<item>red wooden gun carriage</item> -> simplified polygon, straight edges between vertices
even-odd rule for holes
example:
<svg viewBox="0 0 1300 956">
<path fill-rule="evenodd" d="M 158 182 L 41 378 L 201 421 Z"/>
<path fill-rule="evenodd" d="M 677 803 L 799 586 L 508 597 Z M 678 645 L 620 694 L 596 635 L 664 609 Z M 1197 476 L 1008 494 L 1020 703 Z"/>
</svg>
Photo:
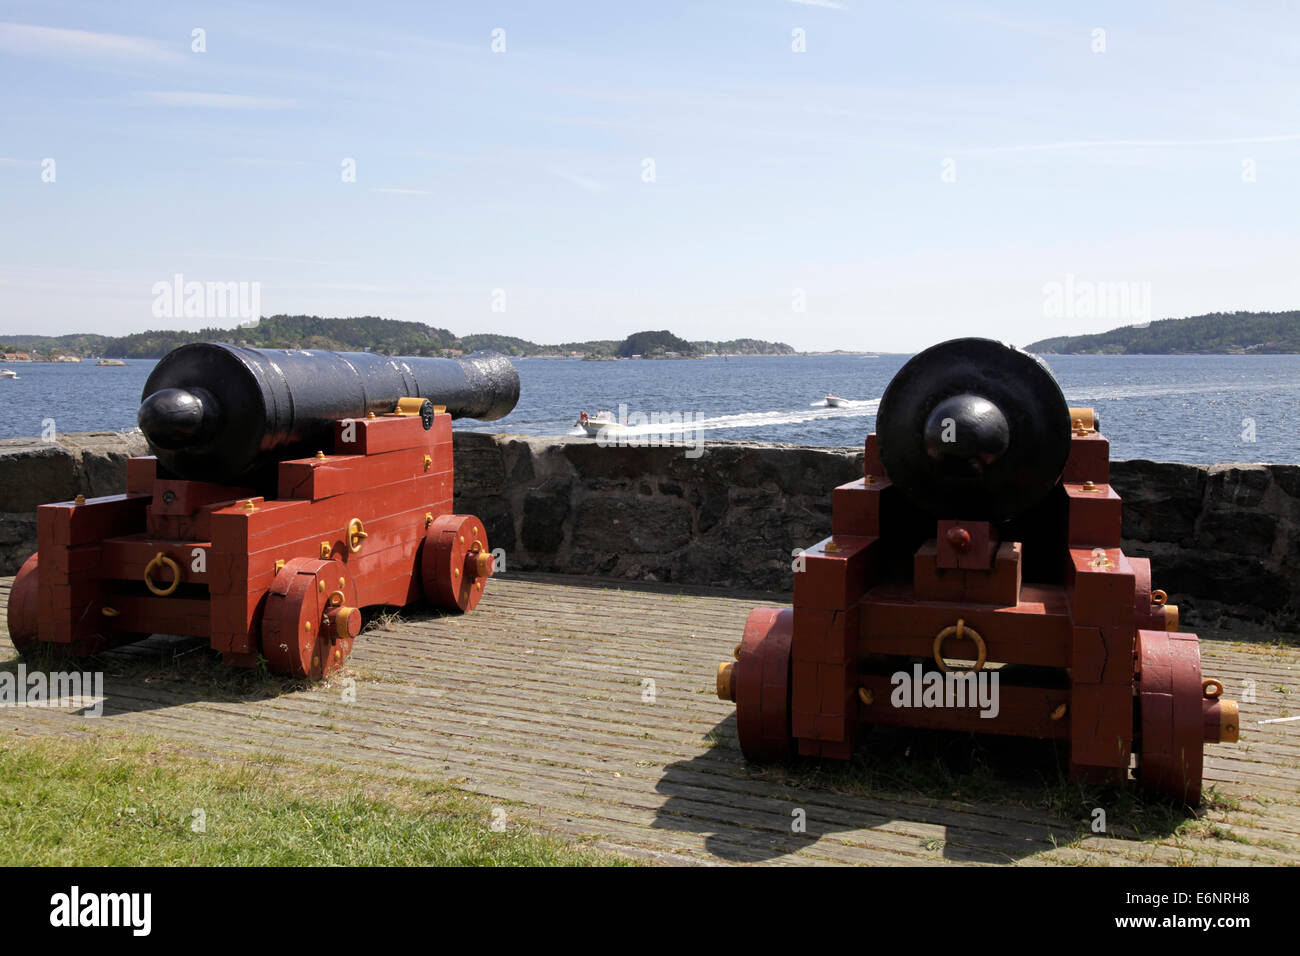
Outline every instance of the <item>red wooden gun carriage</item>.
<svg viewBox="0 0 1300 956">
<path fill-rule="evenodd" d="M 1202 677 L 1197 635 L 1178 631 L 1178 611 L 1153 584 L 1149 560 L 1126 556 L 1121 548 L 1121 500 L 1109 483 L 1109 446 L 1091 409 L 1070 409 L 1047 367 L 1030 355 L 987 339 L 959 339 L 936 346 L 910 359 L 892 380 L 880 402 L 876 433 L 866 437 L 864 478 L 833 489 L 832 535 L 803 553 L 791 609 L 757 609 L 750 615 L 734 660 L 718 665 L 717 696 L 735 702 L 739 742 L 746 757 L 760 762 L 800 755 L 846 759 L 853 753 L 860 726 L 876 724 L 991 733 L 1067 741 L 1070 778 L 1122 785 L 1133 761 L 1143 791 L 1194 805 L 1201 799 L 1203 743 L 1236 741 L 1238 704 L 1222 697 L 1223 683 Z M 972 690 L 928 708 L 898 695 L 902 675 Z M 971 705 L 975 680 L 997 674 L 995 714 Z M 974 666 L 957 673 L 962 658 Z"/>
<path fill-rule="evenodd" d="M 8 612 L 9 635 L 21 653 L 45 643 L 82 657 L 156 633 L 203 637 L 233 666 L 252 667 L 263 657 L 275 673 L 319 679 L 343 665 L 361 628 L 361 608 L 377 605 L 403 606 L 424 597 L 439 607 L 467 612 L 477 606 L 494 565 L 483 524 L 474 516 L 453 514 L 452 417 L 500 418 L 517 403 L 520 381 L 508 359 L 488 352 L 460 359 L 394 359 L 368 353 L 254 349 L 199 343 L 181 347 L 160 361 L 146 384 L 139 418 L 155 456 L 129 459 L 125 494 L 44 505 L 38 509 L 38 552 L 23 565 L 13 585 Z"/>
</svg>

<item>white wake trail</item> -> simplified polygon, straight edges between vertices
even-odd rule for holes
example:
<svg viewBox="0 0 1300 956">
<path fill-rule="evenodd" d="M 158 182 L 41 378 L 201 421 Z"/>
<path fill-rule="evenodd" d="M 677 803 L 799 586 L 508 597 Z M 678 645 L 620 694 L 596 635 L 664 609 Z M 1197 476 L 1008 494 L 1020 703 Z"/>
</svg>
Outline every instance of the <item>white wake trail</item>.
<svg viewBox="0 0 1300 956">
<path fill-rule="evenodd" d="M 737 428 L 753 428 L 797 424 L 819 420 L 862 417 L 875 414 L 879 404 L 879 399 L 846 402 L 845 406 L 833 408 L 822 405 L 806 410 L 781 410 L 732 414 L 684 421 L 651 422 L 631 424 L 618 429 L 619 434 L 626 435 L 686 433 Z M 634 420 L 637 413 L 633 412 L 628 416 Z"/>
</svg>

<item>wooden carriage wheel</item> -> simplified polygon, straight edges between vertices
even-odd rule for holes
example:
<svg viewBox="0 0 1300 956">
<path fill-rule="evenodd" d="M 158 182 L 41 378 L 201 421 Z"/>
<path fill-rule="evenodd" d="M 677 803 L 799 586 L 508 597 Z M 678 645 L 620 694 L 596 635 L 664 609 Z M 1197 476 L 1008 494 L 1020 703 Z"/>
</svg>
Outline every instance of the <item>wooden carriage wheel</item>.
<svg viewBox="0 0 1300 956">
<path fill-rule="evenodd" d="M 23 564 L 13 582 L 7 610 L 7 625 L 10 639 L 19 653 L 25 656 L 38 641 L 38 554 L 33 554 Z"/>
<path fill-rule="evenodd" d="M 336 559 L 297 558 L 290 561 L 277 573 L 267 598 L 262 621 L 262 652 L 271 671 L 284 675 L 319 680 L 338 670 L 349 656 L 361 626 L 361 617 L 355 584 L 344 565 Z"/>
<path fill-rule="evenodd" d="M 794 613 L 792 609 L 757 608 L 748 616 L 732 674 L 732 689 L 736 706 L 737 730 L 741 749 L 747 759 L 755 761 L 786 760 L 793 754 L 793 741 L 791 726 L 791 662 Z"/>
<path fill-rule="evenodd" d="M 1139 667 L 1138 722 L 1140 742 L 1137 752 L 1137 773 L 1142 789 L 1147 793 L 1196 806 L 1200 802 L 1203 770 L 1203 690 L 1198 639 L 1194 634 L 1139 629 L 1137 637 Z"/>
<path fill-rule="evenodd" d="M 495 570 L 483 523 L 473 515 L 443 515 L 434 520 L 427 530 L 420 556 L 420 570 L 424 595 L 432 604 L 449 610 L 470 611 L 477 606 L 482 597 L 486 581 Z"/>
</svg>

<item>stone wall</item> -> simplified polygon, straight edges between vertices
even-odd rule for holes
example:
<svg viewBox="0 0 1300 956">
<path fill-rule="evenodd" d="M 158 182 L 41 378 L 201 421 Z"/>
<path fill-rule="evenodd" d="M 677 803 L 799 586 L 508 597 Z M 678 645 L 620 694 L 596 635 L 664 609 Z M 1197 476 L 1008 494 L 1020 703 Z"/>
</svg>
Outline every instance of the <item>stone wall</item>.
<svg viewBox="0 0 1300 956">
<path fill-rule="evenodd" d="M 710 442 L 701 458 L 687 458 L 682 448 L 601 448 L 588 439 L 520 437 L 456 431 L 457 508 L 483 518 L 493 547 L 505 549 L 508 568 L 786 592 L 792 587 L 791 551 L 818 541 L 830 531 L 830 489 L 861 475 L 862 449 Z M 1192 626 L 1258 626 L 1300 631 L 1300 467 L 1276 465 L 1190 466 L 1129 460 L 1112 464 L 1112 482 L 1125 501 L 1124 546 L 1129 555 L 1152 557 L 1156 586 L 1166 589 Z M 141 437 L 97 433 L 65 436 L 54 443 L 26 440 L 0 441 L 0 573 L 12 573 L 35 546 L 34 507 L 41 501 L 120 492 L 126 456 L 143 452 Z"/>
<path fill-rule="evenodd" d="M 105 432 L 62 435 L 52 442 L 35 439 L 0 439 L 0 574 L 13 574 L 36 548 L 35 507 L 44 502 L 70 500 L 80 493 L 90 497 L 121 493 L 125 483 L 125 462 L 130 455 L 148 454 L 143 435 Z"/>
</svg>

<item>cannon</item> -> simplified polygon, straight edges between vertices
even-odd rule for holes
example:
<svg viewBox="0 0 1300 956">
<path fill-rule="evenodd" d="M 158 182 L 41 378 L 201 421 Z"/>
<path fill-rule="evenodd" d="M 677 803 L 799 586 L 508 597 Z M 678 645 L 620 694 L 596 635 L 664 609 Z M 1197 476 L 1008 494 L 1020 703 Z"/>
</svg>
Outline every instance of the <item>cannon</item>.
<svg viewBox="0 0 1300 956">
<path fill-rule="evenodd" d="M 45 644 L 81 658 L 158 633 L 205 638 L 232 667 L 254 667 L 263 659 L 271 672 L 317 681 L 343 666 L 362 627 L 362 610 L 374 606 L 404 606 L 421 599 L 459 613 L 476 608 L 495 565 L 482 521 L 453 512 L 452 418 L 493 420 L 508 414 L 519 398 L 519 374 L 504 356 L 483 351 L 460 359 L 395 358 L 366 353 L 257 349 L 201 342 L 174 349 L 155 366 L 143 390 L 138 419 L 153 455 L 128 459 L 124 494 L 43 505 L 38 509 L 38 548 L 15 577 L 8 608 L 9 635 L 21 654 Z"/>
<path fill-rule="evenodd" d="M 749 614 L 740 644 L 716 672 L 717 697 L 735 703 L 737 735 L 745 758 L 761 762 L 803 757 L 849 759 L 861 734 L 875 725 L 1008 735 L 1067 743 L 1070 779 L 1119 786 L 1133 773 L 1144 793 L 1194 806 L 1200 801 L 1204 744 L 1238 740 L 1238 705 L 1223 696 L 1223 682 L 1202 676 L 1198 637 L 1179 630 L 1179 611 L 1153 583 L 1150 560 L 1125 555 L 1121 547 L 1122 500 L 1109 483 L 1109 446 L 1093 409 L 1070 408 L 1047 366 L 1027 353 L 988 339 L 964 338 L 941 343 L 909 359 L 890 382 L 879 404 L 875 433 L 866 436 L 864 477 L 833 489 L 831 535 L 796 557 L 792 608 L 760 608 Z"/>
</svg>

